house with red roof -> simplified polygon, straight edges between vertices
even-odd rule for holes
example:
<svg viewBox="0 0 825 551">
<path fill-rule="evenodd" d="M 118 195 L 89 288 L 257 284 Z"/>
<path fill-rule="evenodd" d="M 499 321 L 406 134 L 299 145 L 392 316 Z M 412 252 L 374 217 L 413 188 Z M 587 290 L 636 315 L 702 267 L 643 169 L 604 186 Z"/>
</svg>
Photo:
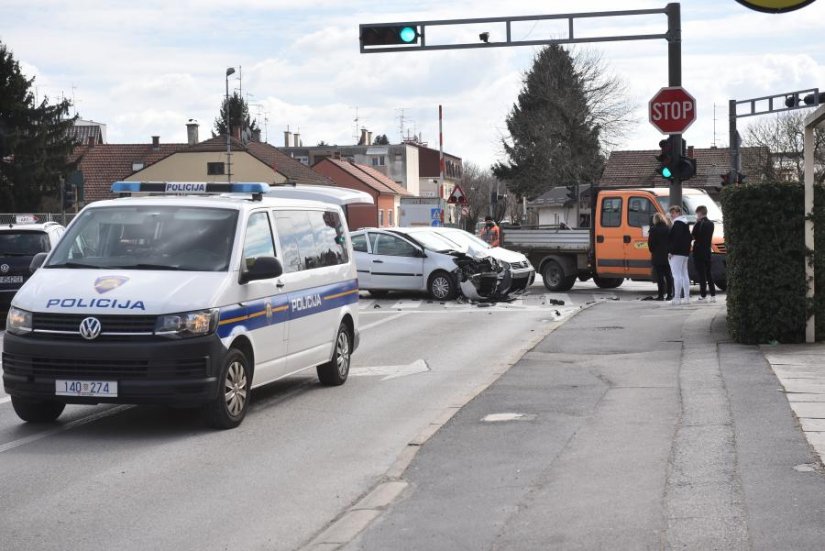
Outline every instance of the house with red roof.
<svg viewBox="0 0 825 551">
<path fill-rule="evenodd" d="M 323 158 L 313 165 L 312 169 L 318 173 L 328 178 L 335 186 L 362 191 L 372 195 L 375 205 L 350 205 L 347 209 L 347 217 L 350 230 L 366 227 L 396 227 L 398 223 L 398 216 L 401 197 L 411 195 L 408 191 L 381 172 L 367 165 L 359 164 L 352 161 L 330 158 Z"/>
</svg>

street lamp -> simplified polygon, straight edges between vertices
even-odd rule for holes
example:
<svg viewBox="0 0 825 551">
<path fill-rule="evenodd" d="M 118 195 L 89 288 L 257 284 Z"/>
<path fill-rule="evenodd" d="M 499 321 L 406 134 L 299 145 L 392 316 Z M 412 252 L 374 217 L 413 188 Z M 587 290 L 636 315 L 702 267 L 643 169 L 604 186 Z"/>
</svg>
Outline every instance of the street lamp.
<svg viewBox="0 0 825 551">
<path fill-rule="evenodd" d="M 231 182 L 231 144 L 230 140 L 231 132 L 231 126 L 230 122 L 231 120 L 229 100 L 229 95 L 228 80 L 229 76 L 235 73 L 235 67 L 228 67 L 226 70 L 226 85 L 225 108 L 225 119 L 227 136 L 226 140 L 227 146 L 227 182 Z"/>
</svg>

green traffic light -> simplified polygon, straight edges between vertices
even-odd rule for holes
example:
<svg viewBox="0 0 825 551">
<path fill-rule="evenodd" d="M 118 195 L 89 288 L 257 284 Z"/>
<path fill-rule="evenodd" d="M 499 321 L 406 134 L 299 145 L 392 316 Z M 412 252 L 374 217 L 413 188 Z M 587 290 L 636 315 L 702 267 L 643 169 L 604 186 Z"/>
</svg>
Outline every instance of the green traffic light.
<svg viewBox="0 0 825 551">
<path fill-rule="evenodd" d="M 417 32 L 415 28 L 407 26 L 402 28 L 399 32 L 399 36 L 401 40 L 405 43 L 412 43 L 416 40 Z"/>
<path fill-rule="evenodd" d="M 663 167 L 661 173 L 662 177 L 668 179 L 672 178 L 672 172 L 670 168 L 668 167 Z"/>
</svg>

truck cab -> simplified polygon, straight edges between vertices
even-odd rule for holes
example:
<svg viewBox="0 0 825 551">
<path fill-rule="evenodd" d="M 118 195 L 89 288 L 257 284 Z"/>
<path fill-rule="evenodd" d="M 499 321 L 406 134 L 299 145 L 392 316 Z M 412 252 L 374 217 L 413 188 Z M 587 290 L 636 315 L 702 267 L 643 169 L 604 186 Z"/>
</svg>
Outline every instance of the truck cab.
<svg viewBox="0 0 825 551">
<path fill-rule="evenodd" d="M 655 213 L 666 214 L 669 207 L 669 188 L 628 189 L 603 190 L 596 197 L 591 265 L 593 275 L 603 281 L 619 281 L 627 279 L 647 280 L 651 278 L 651 265 L 647 242 L 652 217 Z M 716 224 L 712 245 L 713 259 L 712 267 L 714 282 L 721 288 L 725 287 L 724 260 L 725 248 L 721 209 L 704 190 L 684 188 L 682 208 L 690 224 L 695 222 L 695 209 L 702 204 L 708 208 L 708 218 Z"/>
</svg>

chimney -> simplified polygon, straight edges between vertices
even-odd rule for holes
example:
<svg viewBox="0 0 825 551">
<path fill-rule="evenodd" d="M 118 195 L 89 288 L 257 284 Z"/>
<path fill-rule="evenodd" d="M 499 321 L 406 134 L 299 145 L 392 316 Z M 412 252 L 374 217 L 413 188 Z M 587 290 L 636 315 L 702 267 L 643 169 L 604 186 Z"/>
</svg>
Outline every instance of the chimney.
<svg viewBox="0 0 825 551">
<path fill-rule="evenodd" d="M 155 152 L 160 150 L 159 137 L 160 136 L 152 136 L 152 148 Z"/>
<path fill-rule="evenodd" d="M 241 139 L 241 128 L 239 127 L 237 128 L 232 128 L 232 135 L 235 139 L 240 141 Z"/>
<path fill-rule="evenodd" d="M 252 141 L 258 143 L 260 143 L 261 139 L 261 129 L 257 129 L 253 131 L 252 136 Z"/>
<path fill-rule="evenodd" d="M 372 136 L 373 132 L 369 131 L 367 133 L 367 140 L 366 145 L 371 145 L 373 140 Z"/>
<path fill-rule="evenodd" d="M 687 157 L 692 159 L 693 157 L 694 159 L 694 146 L 688 146 L 687 151 Z"/>
<path fill-rule="evenodd" d="M 198 143 L 198 130 L 199 126 L 196 120 L 190 118 L 189 121 L 186 125 L 187 130 L 188 142 L 189 145 L 194 145 Z"/>
<path fill-rule="evenodd" d="M 289 130 L 285 130 L 287 131 L 284 131 L 284 147 L 290 147 L 291 145 L 291 133 Z"/>
<path fill-rule="evenodd" d="M 88 146 L 91 148 L 95 146 L 96 144 L 96 140 L 94 136 L 89 136 L 87 142 Z"/>
<path fill-rule="evenodd" d="M 300 137 L 300 133 L 298 132 L 293 135 L 294 145 L 296 147 L 301 147 Z"/>
<path fill-rule="evenodd" d="M 368 145 L 367 140 L 367 129 L 362 127 L 361 130 L 361 136 L 358 145 Z"/>
</svg>

